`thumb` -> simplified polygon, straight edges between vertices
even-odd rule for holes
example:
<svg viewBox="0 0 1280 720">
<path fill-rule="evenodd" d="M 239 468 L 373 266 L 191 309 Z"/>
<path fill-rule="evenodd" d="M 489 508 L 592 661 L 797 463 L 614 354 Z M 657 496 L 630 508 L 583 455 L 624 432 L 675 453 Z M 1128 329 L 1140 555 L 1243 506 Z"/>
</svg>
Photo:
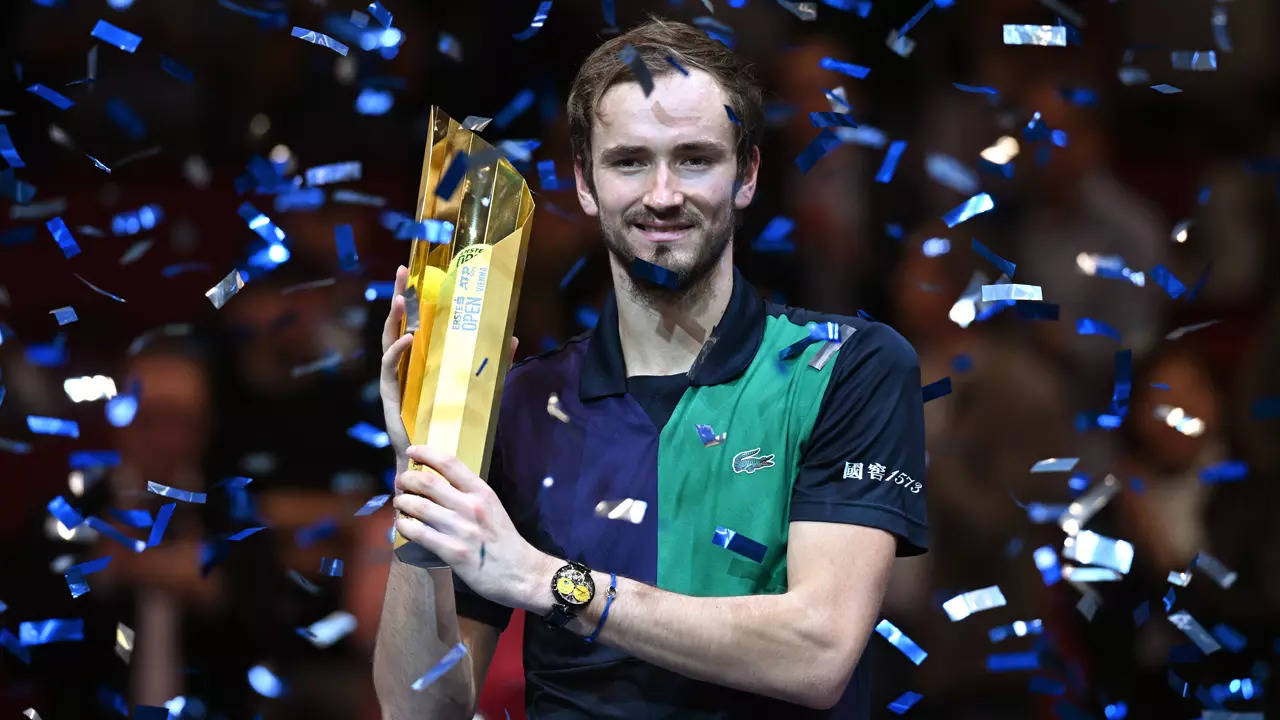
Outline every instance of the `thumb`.
<svg viewBox="0 0 1280 720">
<path fill-rule="evenodd" d="M 510 347 L 510 360 L 513 361 L 516 353 L 517 348 L 519 344 L 519 338 L 513 335 L 511 338 Z"/>
</svg>

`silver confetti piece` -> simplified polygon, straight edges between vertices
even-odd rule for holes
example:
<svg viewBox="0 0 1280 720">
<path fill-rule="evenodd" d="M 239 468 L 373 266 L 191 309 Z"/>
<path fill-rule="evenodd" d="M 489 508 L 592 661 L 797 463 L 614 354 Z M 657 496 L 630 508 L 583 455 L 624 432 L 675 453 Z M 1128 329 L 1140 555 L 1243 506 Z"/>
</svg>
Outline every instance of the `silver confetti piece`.
<svg viewBox="0 0 1280 720">
<path fill-rule="evenodd" d="M 1134 552 L 1132 544 L 1124 540 L 1112 538 L 1090 531 L 1082 531 L 1076 535 L 1065 538 L 1063 548 L 1063 557 L 1083 564 L 1096 565 L 1111 569 L 1126 575 L 1131 568 Z"/>
<path fill-rule="evenodd" d="M 1095 484 L 1069 504 L 1058 520 L 1059 526 L 1069 535 L 1076 535 L 1083 526 L 1109 502 L 1120 489 L 1120 485 L 1114 476 L 1108 475 L 1102 482 Z"/>
<path fill-rule="evenodd" d="M 492 122 L 492 118 L 476 116 L 466 116 L 462 123 L 463 129 L 475 132 L 481 132 Z"/>
<path fill-rule="evenodd" d="M 1036 462 L 1029 471 L 1032 473 L 1063 472 L 1068 472 L 1073 469 L 1078 462 L 1079 458 L 1048 458 Z"/>
<path fill-rule="evenodd" d="M 1067 28 L 1063 26 L 1012 24 L 1003 24 L 1003 41 L 1005 45 L 1031 45 L 1065 47 L 1067 43 Z"/>
<path fill-rule="evenodd" d="M 238 270 L 232 270 L 227 276 L 205 293 L 207 297 L 216 309 L 219 309 L 244 286 L 244 281 Z"/>
<path fill-rule="evenodd" d="M 994 285 L 983 285 L 981 299 L 985 302 L 1004 300 L 1026 300 L 1043 301 L 1042 289 L 1040 286 L 1012 283 L 1002 283 Z"/>
<path fill-rule="evenodd" d="M 595 516 L 615 520 L 623 520 L 635 524 L 639 524 L 643 521 L 647 508 L 647 501 L 628 498 L 612 501 L 600 501 L 595 507 Z"/>
<path fill-rule="evenodd" d="M 1227 567 L 1217 558 L 1204 551 L 1198 551 L 1192 563 L 1192 568 L 1203 572 L 1222 588 L 1227 590 L 1237 580 L 1238 574 Z"/>
<path fill-rule="evenodd" d="M 1169 571 L 1167 578 L 1167 583 L 1181 587 L 1187 587 L 1193 575 L 1189 572 Z"/>
<path fill-rule="evenodd" d="M 115 654 L 121 658 L 126 664 L 130 662 L 132 653 L 134 646 L 135 632 L 123 623 L 118 621 L 116 635 Z"/>
<path fill-rule="evenodd" d="M 1201 51 L 1171 51 L 1171 63 L 1174 70 L 1204 71 L 1213 71 L 1217 70 L 1216 52 L 1212 50 L 1205 50 Z"/>
<path fill-rule="evenodd" d="M 550 393 L 547 403 L 547 412 L 558 420 L 566 424 L 570 422 L 569 416 L 561 409 L 558 395 L 555 393 Z"/>
<path fill-rule="evenodd" d="M 835 356 L 843 342 L 853 335 L 856 329 L 848 325 L 841 325 L 840 330 L 840 341 L 825 341 L 818 351 L 809 362 L 809 366 L 821 371 L 825 365 L 831 358 Z"/>
<path fill-rule="evenodd" d="M 1083 567 L 1068 565 L 1063 565 L 1062 574 L 1064 578 L 1078 583 L 1111 582 L 1119 581 L 1122 576 L 1113 569 L 1101 567 Z"/>
<path fill-rule="evenodd" d="M 1221 646 L 1205 628 L 1201 625 L 1186 610 L 1181 610 L 1168 616 L 1168 620 L 1191 639 L 1203 653 L 1207 655 L 1221 649 Z"/>
<path fill-rule="evenodd" d="M 420 328 L 420 302 L 415 288 L 410 286 L 405 289 L 403 294 L 405 305 L 405 333 L 416 333 Z"/>
<path fill-rule="evenodd" d="M 944 602 L 942 607 L 952 622 L 963 619 L 974 613 L 1006 605 L 1006 600 L 998 585 L 969 591 L 956 596 Z"/>
</svg>

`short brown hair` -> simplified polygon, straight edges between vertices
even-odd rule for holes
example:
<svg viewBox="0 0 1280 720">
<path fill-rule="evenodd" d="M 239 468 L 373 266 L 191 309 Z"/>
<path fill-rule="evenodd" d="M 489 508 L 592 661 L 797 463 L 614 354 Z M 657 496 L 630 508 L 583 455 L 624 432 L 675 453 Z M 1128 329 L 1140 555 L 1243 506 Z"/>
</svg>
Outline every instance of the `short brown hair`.
<svg viewBox="0 0 1280 720">
<path fill-rule="evenodd" d="M 737 162 L 737 179 L 742 180 L 750 162 L 753 148 L 759 145 L 763 122 L 763 106 L 762 93 L 751 67 L 726 47 L 696 28 L 684 23 L 651 18 L 648 22 L 608 40 L 595 49 L 582 64 L 572 84 L 567 104 L 570 141 L 574 159 L 583 169 L 589 185 L 593 188 L 590 138 L 597 104 L 606 91 L 613 86 L 633 79 L 630 68 L 618 57 L 625 46 L 631 45 L 652 76 L 656 78 L 680 72 L 667 58 L 673 59 L 686 69 L 697 68 L 711 75 L 725 91 L 729 105 L 739 122 L 735 124 L 735 150 Z"/>
</svg>

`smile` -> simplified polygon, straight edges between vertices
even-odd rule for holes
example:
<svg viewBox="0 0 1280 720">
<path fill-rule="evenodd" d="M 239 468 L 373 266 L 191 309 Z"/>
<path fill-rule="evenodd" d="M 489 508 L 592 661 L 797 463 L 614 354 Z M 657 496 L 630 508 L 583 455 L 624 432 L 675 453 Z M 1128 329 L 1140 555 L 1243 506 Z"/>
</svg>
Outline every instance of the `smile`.
<svg viewBox="0 0 1280 720">
<path fill-rule="evenodd" d="M 633 223 L 633 227 L 637 229 L 646 239 L 656 242 L 668 242 L 678 240 L 686 236 L 695 226 L 688 224 L 666 224 L 662 225 L 640 224 Z"/>
</svg>

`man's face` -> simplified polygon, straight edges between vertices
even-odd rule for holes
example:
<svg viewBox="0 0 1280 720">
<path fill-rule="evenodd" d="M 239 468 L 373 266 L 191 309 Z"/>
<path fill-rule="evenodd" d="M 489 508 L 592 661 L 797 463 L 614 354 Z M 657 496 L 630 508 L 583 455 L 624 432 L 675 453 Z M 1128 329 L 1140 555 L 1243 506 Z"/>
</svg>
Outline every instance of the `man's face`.
<svg viewBox="0 0 1280 720">
<path fill-rule="evenodd" d="M 654 78 L 654 89 L 646 99 L 638 82 L 621 83 L 607 90 L 597 105 L 591 136 L 593 194 L 580 167 L 575 167 L 578 195 L 585 213 L 599 218 L 604 239 L 611 253 L 630 272 L 632 258 L 640 258 L 675 272 L 679 282 L 676 292 L 689 288 L 714 268 L 732 237 L 735 210 L 747 207 L 754 193 L 759 158 L 756 150 L 740 185 L 735 183 L 737 166 L 734 143 L 735 129 L 726 112 L 727 98 L 715 79 L 703 71 L 691 68 L 689 77 L 675 73 Z M 660 289 L 644 278 L 631 275 L 637 285 L 652 292 Z"/>
</svg>

